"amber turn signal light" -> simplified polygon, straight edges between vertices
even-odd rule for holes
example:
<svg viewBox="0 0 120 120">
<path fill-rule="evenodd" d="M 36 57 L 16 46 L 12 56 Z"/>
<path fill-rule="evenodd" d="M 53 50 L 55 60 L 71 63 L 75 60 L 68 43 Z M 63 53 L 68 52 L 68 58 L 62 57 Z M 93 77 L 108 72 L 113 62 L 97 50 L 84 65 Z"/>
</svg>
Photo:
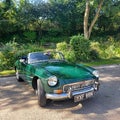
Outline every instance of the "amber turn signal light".
<svg viewBox="0 0 120 120">
<path fill-rule="evenodd" d="M 56 90 L 54 90 L 54 93 L 59 94 L 61 94 L 63 91 L 60 89 Z"/>
</svg>

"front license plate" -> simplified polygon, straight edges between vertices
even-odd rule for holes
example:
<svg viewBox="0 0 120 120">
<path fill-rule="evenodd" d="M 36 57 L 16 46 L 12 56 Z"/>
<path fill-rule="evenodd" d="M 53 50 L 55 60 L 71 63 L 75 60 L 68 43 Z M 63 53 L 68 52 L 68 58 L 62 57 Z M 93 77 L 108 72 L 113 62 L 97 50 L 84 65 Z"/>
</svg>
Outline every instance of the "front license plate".
<svg viewBox="0 0 120 120">
<path fill-rule="evenodd" d="M 93 92 L 89 92 L 87 93 L 74 96 L 74 102 L 78 102 L 91 97 L 93 96 Z"/>
<path fill-rule="evenodd" d="M 80 94 L 82 95 L 78 95 L 74 96 L 74 102 L 78 102 L 83 100 L 85 96 L 85 94 Z"/>
<path fill-rule="evenodd" d="M 90 92 L 86 93 L 86 98 L 89 98 L 93 96 L 93 92 Z"/>
</svg>

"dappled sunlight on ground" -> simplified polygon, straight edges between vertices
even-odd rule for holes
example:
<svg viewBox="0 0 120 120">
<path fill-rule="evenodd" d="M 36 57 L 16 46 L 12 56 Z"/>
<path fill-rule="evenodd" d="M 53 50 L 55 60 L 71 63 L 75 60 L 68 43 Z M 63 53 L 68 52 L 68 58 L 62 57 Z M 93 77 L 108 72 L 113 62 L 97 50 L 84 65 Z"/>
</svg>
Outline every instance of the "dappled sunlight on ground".
<svg viewBox="0 0 120 120">
<path fill-rule="evenodd" d="M 36 98 L 34 91 L 27 85 L 27 84 L 23 82 L 24 83 L 18 83 L 17 80 L 16 82 L 14 77 L 12 77 L 13 79 L 8 78 L 7 80 L 3 78 L 0 79 L 4 81 L 5 82 L 0 82 L 1 87 L 0 88 L 1 90 L 0 97 L 1 95 L 0 99 L 1 97 L 0 101 L 1 105 L 0 103 L 0 109 L 2 109 L 2 110 L 10 108 L 14 110 L 17 109 L 19 109 L 25 107 L 27 108 L 32 106 L 37 103 L 35 102 Z"/>
</svg>

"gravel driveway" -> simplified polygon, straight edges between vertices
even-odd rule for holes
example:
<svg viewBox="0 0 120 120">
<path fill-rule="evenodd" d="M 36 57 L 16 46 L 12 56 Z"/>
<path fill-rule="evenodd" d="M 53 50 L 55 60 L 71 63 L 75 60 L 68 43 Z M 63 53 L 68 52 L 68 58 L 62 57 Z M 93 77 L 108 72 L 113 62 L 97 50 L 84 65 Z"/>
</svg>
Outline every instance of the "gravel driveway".
<svg viewBox="0 0 120 120">
<path fill-rule="evenodd" d="M 38 106 L 37 102 L 37 98 L 33 90 L 30 86 L 23 82 L 24 83 L 19 83 L 17 82 L 15 77 L 6 77 L 0 78 L 0 120 L 119 120 L 120 118 L 120 65 L 116 65 L 112 66 L 108 66 L 100 67 L 96 68 L 100 71 L 100 81 L 101 83 L 100 90 L 94 97 L 84 101 L 80 103 L 75 103 L 71 100 L 62 101 L 56 102 L 51 102 L 46 108 L 42 108 Z"/>
</svg>

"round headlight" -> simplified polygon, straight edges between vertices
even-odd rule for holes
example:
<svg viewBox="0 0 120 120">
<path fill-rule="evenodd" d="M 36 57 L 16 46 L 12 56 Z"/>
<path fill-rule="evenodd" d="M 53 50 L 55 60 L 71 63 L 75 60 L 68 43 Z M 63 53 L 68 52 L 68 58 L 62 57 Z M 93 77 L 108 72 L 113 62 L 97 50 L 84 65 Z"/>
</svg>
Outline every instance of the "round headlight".
<svg viewBox="0 0 120 120">
<path fill-rule="evenodd" d="M 94 70 L 92 74 L 96 77 L 98 78 L 99 76 L 99 72 L 96 70 Z"/>
<path fill-rule="evenodd" d="M 56 85 L 58 81 L 56 76 L 52 76 L 48 78 L 48 85 L 51 86 L 55 86 Z"/>
</svg>

